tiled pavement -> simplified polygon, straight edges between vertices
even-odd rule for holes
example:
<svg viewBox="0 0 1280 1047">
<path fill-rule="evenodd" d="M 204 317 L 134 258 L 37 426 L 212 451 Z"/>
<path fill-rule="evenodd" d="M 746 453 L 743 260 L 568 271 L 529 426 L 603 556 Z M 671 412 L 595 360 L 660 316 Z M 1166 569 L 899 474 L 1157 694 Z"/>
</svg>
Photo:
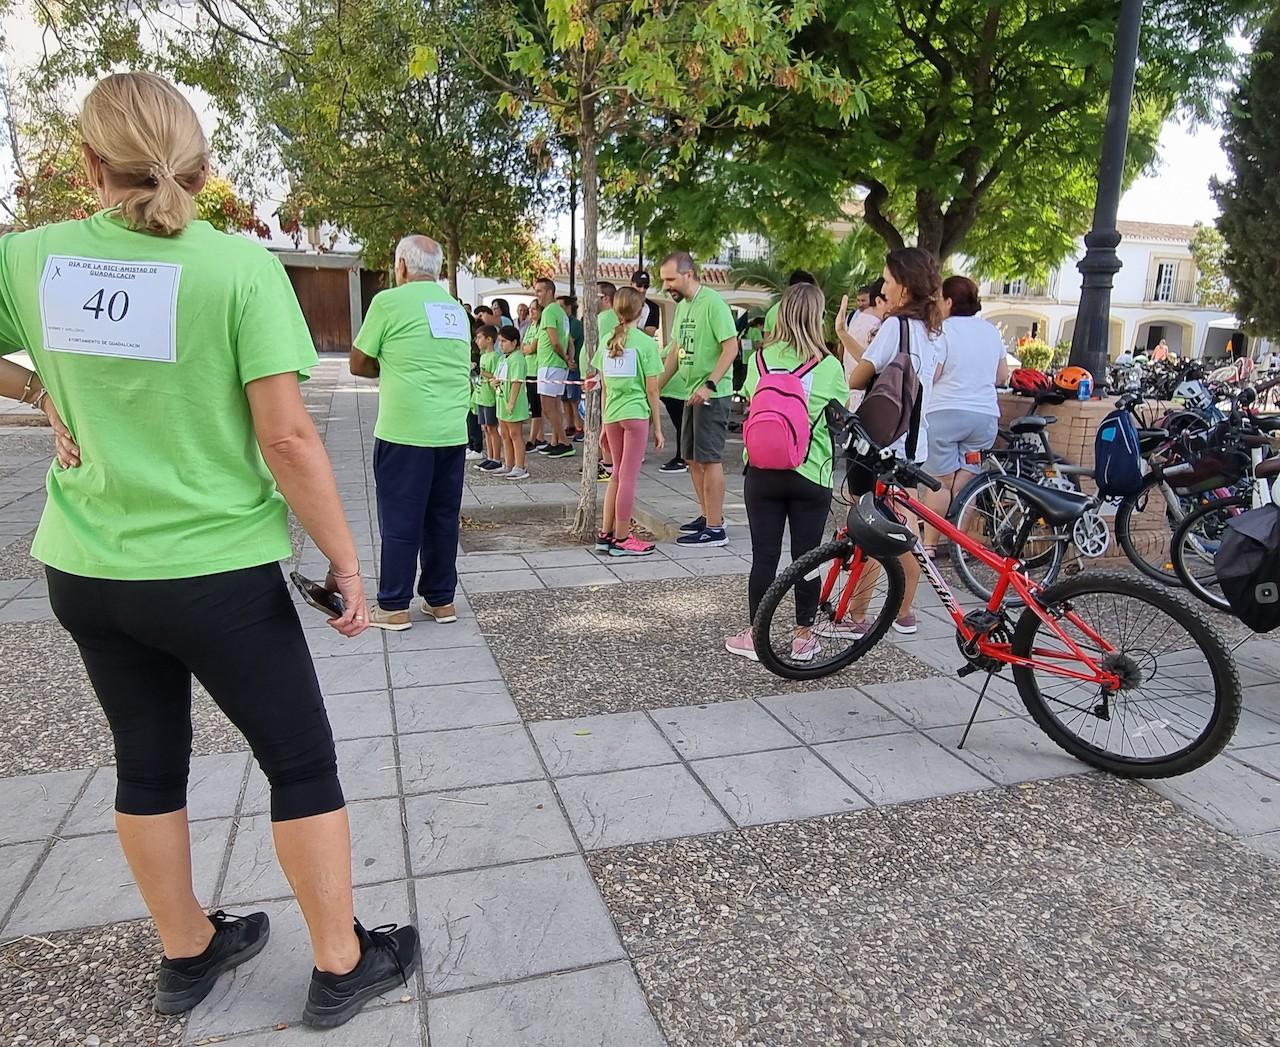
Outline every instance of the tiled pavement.
<svg viewBox="0 0 1280 1047">
<path fill-rule="evenodd" d="M 521 721 L 481 628 L 463 596 L 458 624 L 342 640 L 311 612 L 301 611 L 337 736 L 340 767 L 351 807 L 357 910 L 368 925 L 412 917 L 423 933 L 423 964 L 408 988 L 391 993 L 329 1043 L 458 1045 L 646 1045 L 666 1042 L 585 856 L 602 849 L 868 809 L 1082 773 L 1026 717 L 1011 685 L 998 681 L 965 750 L 955 748 L 978 686 L 972 676 L 830 688 L 809 694 L 529 723 Z M 266 908 L 274 924 L 272 948 L 222 983 L 185 1026 L 186 1043 L 219 1037 L 244 1047 L 302 1042 L 276 1026 L 297 1021 L 309 965 L 305 930 L 271 850 L 264 780 L 245 752 L 198 757 L 193 764 L 190 806 L 198 892 L 210 906 Z M 111 830 L 112 771 L 90 768 L 0 779 L 0 940 L 138 918 L 144 912 Z M 1260 639 L 1241 650 L 1247 710 L 1231 750 L 1202 770 L 1151 788 L 1256 849 L 1280 859 L 1280 648 Z M 651 561 L 603 565 L 589 553 L 473 554 L 462 558 L 464 591 L 472 593 L 672 576 L 662 571 L 740 573 L 748 568 L 737 544 L 693 571 L 677 546 Z M 374 401 L 365 384 L 344 379 L 331 404 L 327 441 L 366 563 L 375 563 L 368 444 Z M 26 534 L 39 512 L 38 462 L 1 461 L 0 534 Z M 50 613 L 38 578 L 0 580 L 0 622 L 44 620 Z M 926 610 L 920 634 L 901 645 L 924 662 L 950 672 L 956 660 L 941 614 Z M 674 519 L 684 512 L 677 478 L 652 481 L 673 493 L 661 510 Z M 579 590 L 580 599 L 607 599 L 607 591 Z"/>
</svg>

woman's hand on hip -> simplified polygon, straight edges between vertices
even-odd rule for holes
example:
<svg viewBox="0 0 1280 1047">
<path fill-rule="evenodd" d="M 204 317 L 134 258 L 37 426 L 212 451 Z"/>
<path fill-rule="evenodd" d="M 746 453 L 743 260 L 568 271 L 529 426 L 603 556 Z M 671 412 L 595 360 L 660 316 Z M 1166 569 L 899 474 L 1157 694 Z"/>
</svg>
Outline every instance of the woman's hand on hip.
<svg viewBox="0 0 1280 1047">
<path fill-rule="evenodd" d="M 51 398 L 45 395 L 41 407 L 46 416 L 53 431 L 56 457 L 60 465 L 65 469 L 77 468 L 81 461 L 79 448 L 69 430 L 63 422 Z"/>
<path fill-rule="evenodd" d="M 352 638 L 364 632 L 368 626 L 368 608 L 362 579 L 358 572 L 350 575 L 336 576 L 331 568 L 327 574 L 324 588 L 340 593 L 344 602 L 344 613 L 341 617 L 329 620 L 329 625 L 345 637 Z"/>
</svg>

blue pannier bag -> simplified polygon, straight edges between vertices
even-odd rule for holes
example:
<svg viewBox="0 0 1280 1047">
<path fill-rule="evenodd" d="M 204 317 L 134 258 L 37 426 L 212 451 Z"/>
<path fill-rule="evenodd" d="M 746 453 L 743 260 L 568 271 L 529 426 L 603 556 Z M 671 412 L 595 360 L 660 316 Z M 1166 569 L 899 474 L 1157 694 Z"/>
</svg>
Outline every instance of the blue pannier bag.
<svg viewBox="0 0 1280 1047">
<path fill-rule="evenodd" d="M 1115 410 L 1106 416 L 1100 424 L 1095 437 L 1095 462 L 1094 473 L 1099 492 L 1104 497 L 1117 498 L 1136 493 L 1141 489 L 1143 479 L 1142 462 L 1137 428 L 1130 413 L 1124 410 Z"/>
</svg>

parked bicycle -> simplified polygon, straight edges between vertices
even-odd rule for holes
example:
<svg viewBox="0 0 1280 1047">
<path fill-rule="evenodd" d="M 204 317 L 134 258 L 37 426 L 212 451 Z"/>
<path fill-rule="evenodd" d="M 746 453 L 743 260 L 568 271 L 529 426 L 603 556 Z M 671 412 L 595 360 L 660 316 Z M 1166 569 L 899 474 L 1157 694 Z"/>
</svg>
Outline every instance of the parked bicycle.
<svg viewBox="0 0 1280 1047">
<path fill-rule="evenodd" d="M 875 473 L 876 489 L 857 501 L 833 539 L 794 562 L 767 591 L 753 624 L 755 649 L 763 666 L 787 679 L 810 680 L 830 675 L 869 653 L 884 636 L 902 603 L 905 582 L 899 555 L 910 550 L 954 623 L 962 675 L 982 671 L 989 675 L 973 711 L 975 717 L 993 675 L 1010 666 L 1021 700 L 1036 723 L 1062 749 L 1093 766 L 1130 777 L 1166 777 L 1200 767 L 1225 747 L 1240 718 L 1240 681 L 1228 650 L 1203 616 L 1171 591 L 1131 575 L 1090 572 L 1044 587 L 1026 572 L 1020 556 L 1037 523 L 1025 517 L 1007 555 L 991 550 L 911 496 L 917 484 L 937 489 L 937 482 L 916 466 L 874 446 L 856 418 L 831 407 L 847 458 Z M 921 519 L 985 564 L 997 579 L 985 605 L 965 612 L 906 519 Z M 1070 527 L 1090 507 L 1088 497 L 1006 476 L 1042 519 L 1057 527 Z M 820 640 L 797 659 L 795 637 L 810 632 Z M 1009 603 L 1014 596 L 1025 605 L 1014 619 Z"/>
</svg>

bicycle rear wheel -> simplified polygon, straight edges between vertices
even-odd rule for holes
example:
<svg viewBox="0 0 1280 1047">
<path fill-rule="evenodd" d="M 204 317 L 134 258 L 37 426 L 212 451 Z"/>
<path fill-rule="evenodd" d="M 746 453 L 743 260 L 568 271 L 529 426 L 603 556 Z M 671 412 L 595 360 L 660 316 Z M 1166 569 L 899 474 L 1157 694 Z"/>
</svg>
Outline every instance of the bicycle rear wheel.
<svg viewBox="0 0 1280 1047">
<path fill-rule="evenodd" d="M 1170 590 L 1129 575 L 1091 572 L 1061 582 L 1039 594 L 1040 605 L 1072 642 L 1098 664 L 1122 677 L 1120 689 L 1107 695 L 1099 685 L 1054 673 L 1050 667 L 1083 671 L 1083 662 L 1032 607 L 1022 612 L 1010 645 L 1014 655 L 1035 660 L 1033 665 L 1012 668 L 1022 701 L 1035 721 L 1059 747 L 1088 764 L 1127 777 L 1157 778 L 1181 774 L 1203 765 L 1222 750 L 1235 730 L 1241 705 L 1240 682 L 1229 651 L 1202 615 Z"/>
<path fill-rule="evenodd" d="M 988 473 L 975 477 L 957 495 L 948 518 L 953 525 L 987 549 L 1001 556 L 1021 556 L 1025 573 L 1043 585 L 1051 584 L 1059 573 L 1069 537 L 1066 529 L 1048 525 L 1017 491 L 1003 482 L 1000 474 Z M 959 543 L 952 541 L 952 559 L 959 576 L 968 589 L 982 599 L 989 599 L 999 576 Z M 1028 514 L 1036 520 L 1021 553 L 1014 547 Z"/>
<path fill-rule="evenodd" d="M 862 551 L 847 540 L 833 540 L 809 552 L 780 573 L 761 601 L 753 625 L 755 652 L 761 664 L 780 677 L 798 680 L 818 679 L 841 670 L 868 652 L 884 635 L 902 603 L 906 587 L 902 565 L 897 558 L 882 561 L 866 559 Z M 797 638 L 798 606 L 811 606 L 816 598 L 817 608 L 811 629 L 812 643 Z"/>
<path fill-rule="evenodd" d="M 1230 611 L 1229 603 L 1223 594 L 1216 575 L 1215 556 L 1230 520 L 1250 507 L 1252 500 L 1243 496 L 1211 500 L 1185 517 L 1174 532 L 1171 547 L 1171 556 L 1176 574 L 1183 585 L 1201 601 L 1219 610 Z"/>
</svg>

